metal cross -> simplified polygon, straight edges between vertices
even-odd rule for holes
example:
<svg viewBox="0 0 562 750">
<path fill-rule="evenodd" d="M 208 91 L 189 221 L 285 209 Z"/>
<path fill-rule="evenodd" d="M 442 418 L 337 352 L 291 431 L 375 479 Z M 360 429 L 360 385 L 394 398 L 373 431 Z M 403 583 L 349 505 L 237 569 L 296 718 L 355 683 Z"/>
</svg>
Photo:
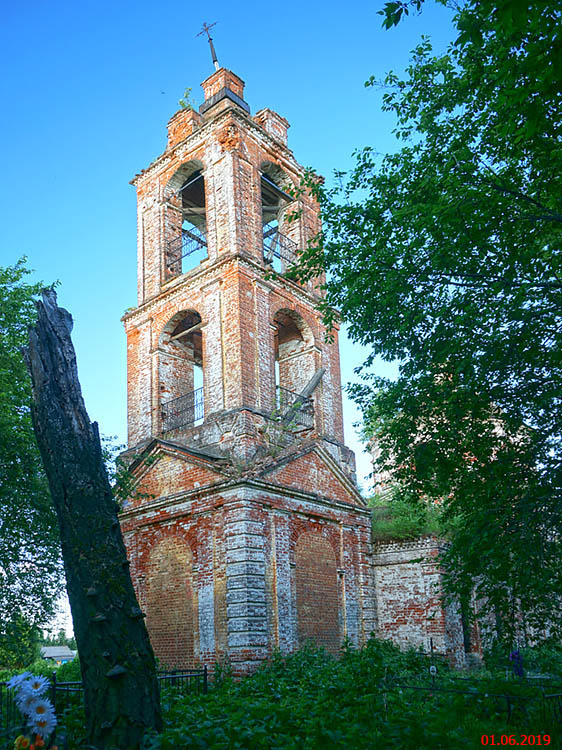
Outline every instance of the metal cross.
<svg viewBox="0 0 562 750">
<path fill-rule="evenodd" d="M 210 35 L 210 29 L 214 27 L 217 22 L 215 22 L 209 25 L 204 21 L 202 30 L 196 35 L 197 37 L 202 35 L 206 32 L 208 39 L 209 43 L 213 62 L 216 70 L 218 70 L 219 66 L 216 54 L 214 47 L 212 38 Z"/>
</svg>

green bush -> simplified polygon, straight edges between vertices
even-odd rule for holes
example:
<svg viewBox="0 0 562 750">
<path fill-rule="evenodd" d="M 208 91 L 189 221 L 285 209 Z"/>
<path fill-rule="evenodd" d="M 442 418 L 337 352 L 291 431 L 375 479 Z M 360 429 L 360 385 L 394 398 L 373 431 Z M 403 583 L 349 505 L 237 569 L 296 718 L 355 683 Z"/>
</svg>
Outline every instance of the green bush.
<svg viewBox="0 0 562 750">
<path fill-rule="evenodd" d="M 62 682 L 66 682 L 81 681 L 82 677 L 81 676 L 79 655 L 77 655 L 73 660 L 62 665 L 58 668 L 57 675 L 57 681 Z"/>
<path fill-rule="evenodd" d="M 37 675 L 51 678 L 52 673 L 57 671 L 57 665 L 52 661 L 39 658 L 33 661 L 25 670 L 31 672 L 33 675 Z M 19 670 L 20 672 L 24 670 Z"/>
<path fill-rule="evenodd" d="M 562 644 L 546 642 L 534 648 L 524 648 L 520 650 L 523 658 L 523 666 L 526 671 L 538 672 L 556 678 L 562 679 Z"/>
<path fill-rule="evenodd" d="M 424 535 L 441 535 L 443 531 L 441 520 L 441 510 L 438 506 L 421 503 L 414 504 L 394 494 L 390 498 L 385 495 L 384 499 L 377 497 L 370 499 L 369 504 L 373 511 L 373 533 L 374 539 L 380 542 L 400 540 L 414 539 Z"/>
</svg>

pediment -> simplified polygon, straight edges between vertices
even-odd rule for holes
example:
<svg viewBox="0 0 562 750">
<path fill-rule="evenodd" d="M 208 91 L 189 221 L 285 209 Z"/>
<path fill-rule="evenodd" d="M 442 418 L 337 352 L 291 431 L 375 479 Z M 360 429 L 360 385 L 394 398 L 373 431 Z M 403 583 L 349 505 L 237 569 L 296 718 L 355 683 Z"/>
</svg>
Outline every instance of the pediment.
<svg viewBox="0 0 562 750">
<path fill-rule="evenodd" d="M 225 480 L 225 474 L 217 465 L 216 457 L 208 456 L 182 447 L 168 445 L 155 440 L 143 454 L 131 464 L 130 469 L 135 488 L 127 507 L 133 507 L 147 501 L 163 497 L 167 497 L 205 487 Z"/>
<path fill-rule="evenodd" d="M 312 493 L 335 501 L 364 507 L 365 503 L 357 487 L 345 474 L 339 466 L 326 451 L 316 445 L 308 449 L 288 456 L 278 463 L 268 467 L 260 474 L 269 482 Z"/>
</svg>

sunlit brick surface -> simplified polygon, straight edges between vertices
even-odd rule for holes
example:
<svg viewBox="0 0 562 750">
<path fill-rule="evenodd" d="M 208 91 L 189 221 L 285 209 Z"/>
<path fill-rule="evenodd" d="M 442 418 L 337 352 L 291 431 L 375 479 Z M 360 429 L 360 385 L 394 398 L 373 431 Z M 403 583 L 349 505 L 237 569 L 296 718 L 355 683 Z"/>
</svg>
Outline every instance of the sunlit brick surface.
<svg viewBox="0 0 562 750">
<path fill-rule="evenodd" d="M 375 570 L 375 584 L 377 599 L 378 630 L 380 635 L 393 641 L 403 647 L 411 647 L 429 650 L 432 642 L 436 652 L 447 655 L 458 666 L 464 665 L 464 653 L 462 625 L 458 608 L 453 605 L 443 606 L 440 596 L 443 591 L 442 572 L 436 561 L 441 547 L 435 538 L 429 537 L 408 542 L 378 544 L 374 558 Z"/>
<path fill-rule="evenodd" d="M 193 614 L 194 606 L 192 584 L 192 554 L 188 545 L 176 536 L 171 536 L 158 542 L 149 554 L 146 564 L 147 581 L 146 598 L 147 625 L 155 652 L 165 657 L 160 662 L 160 668 L 193 666 L 193 651 L 194 629 Z"/>
</svg>

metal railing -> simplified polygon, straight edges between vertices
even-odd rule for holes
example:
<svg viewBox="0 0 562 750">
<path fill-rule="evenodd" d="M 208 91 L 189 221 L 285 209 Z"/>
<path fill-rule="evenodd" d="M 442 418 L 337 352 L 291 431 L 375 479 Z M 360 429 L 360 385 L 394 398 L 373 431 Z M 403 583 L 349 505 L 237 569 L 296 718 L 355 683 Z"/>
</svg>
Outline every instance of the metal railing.
<svg viewBox="0 0 562 750">
<path fill-rule="evenodd" d="M 543 702 L 543 718 L 547 724 L 556 722 L 562 725 L 562 693 L 557 693 L 559 694 L 544 695 Z"/>
<path fill-rule="evenodd" d="M 279 419 L 290 417 L 289 421 L 307 427 L 314 427 L 314 409 L 313 400 L 302 396 L 290 390 L 277 385 L 276 394 L 276 406 Z"/>
<path fill-rule="evenodd" d="M 203 669 L 189 670 L 176 670 L 158 673 L 158 677 L 160 688 L 167 687 L 177 688 L 183 694 L 206 694 L 208 691 L 208 667 L 205 665 Z"/>
<path fill-rule="evenodd" d="M 195 227 L 188 229 L 182 229 L 181 234 L 167 241 L 166 250 L 166 277 L 173 277 L 183 273 L 183 259 L 198 251 L 203 251 L 207 254 L 207 241 L 206 234 Z"/>
<path fill-rule="evenodd" d="M 15 691 L 8 689 L 6 682 L 0 682 L 0 730 L 8 729 L 20 723 L 22 718 L 15 702 Z"/>
<path fill-rule="evenodd" d="M 204 415 L 204 388 L 200 388 L 164 403 L 161 406 L 161 416 L 162 432 L 168 432 L 196 422 L 203 419 Z"/>
<path fill-rule="evenodd" d="M 295 263 L 297 259 L 298 244 L 286 236 L 280 233 L 277 226 L 265 225 L 263 229 L 263 247 L 264 261 L 269 264 L 274 265 L 277 258 L 281 261 L 279 270 L 284 270 Z"/>
<path fill-rule="evenodd" d="M 158 671 L 157 676 L 160 688 L 167 687 L 177 688 L 183 694 L 206 694 L 208 690 L 208 668 L 206 664 L 202 669 L 163 671 Z M 57 682 L 55 675 L 51 680 L 51 697 L 55 711 L 60 711 L 83 702 L 84 696 L 83 685 L 81 681 L 69 682 Z"/>
</svg>

